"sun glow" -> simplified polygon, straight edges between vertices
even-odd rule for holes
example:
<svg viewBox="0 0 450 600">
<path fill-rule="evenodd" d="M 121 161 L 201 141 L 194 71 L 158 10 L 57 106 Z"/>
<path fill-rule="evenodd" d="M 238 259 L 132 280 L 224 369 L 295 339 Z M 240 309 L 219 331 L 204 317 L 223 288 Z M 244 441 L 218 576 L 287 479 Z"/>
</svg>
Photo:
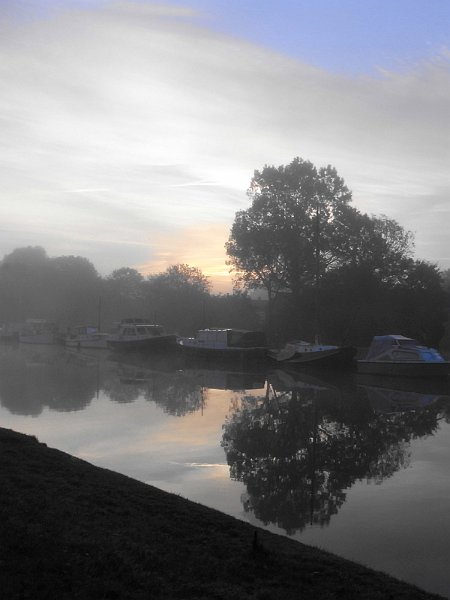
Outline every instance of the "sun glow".
<svg viewBox="0 0 450 600">
<path fill-rule="evenodd" d="M 156 249 L 153 260 L 136 267 L 144 276 L 162 272 L 172 265 L 180 263 L 199 268 L 204 275 L 208 277 L 212 285 L 212 293 L 230 293 L 232 289 L 232 276 L 226 263 L 225 243 L 229 233 L 229 226 L 222 224 L 211 224 L 197 227 L 191 227 L 176 234 L 157 238 L 153 240 Z"/>
</svg>

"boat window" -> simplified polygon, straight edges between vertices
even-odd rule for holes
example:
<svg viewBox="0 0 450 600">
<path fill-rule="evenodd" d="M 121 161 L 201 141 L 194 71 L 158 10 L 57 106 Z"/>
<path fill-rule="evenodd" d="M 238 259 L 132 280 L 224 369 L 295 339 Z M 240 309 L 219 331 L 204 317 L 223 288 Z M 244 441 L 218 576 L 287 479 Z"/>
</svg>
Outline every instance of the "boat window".
<svg viewBox="0 0 450 600">
<path fill-rule="evenodd" d="M 402 340 L 404 339 L 400 340 L 397 340 L 398 345 L 403 348 L 414 347 L 420 346 L 419 342 L 417 340 L 413 339 L 408 339 Z"/>
<path fill-rule="evenodd" d="M 420 359 L 419 355 L 415 352 L 405 351 L 406 350 L 399 351 L 393 350 L 392 355 L 394 360 L 405 361 L 420 361 Z"/>
<path fill-rule="evenodd" d="M 140 326 L 139 325 L 138 330 L 141 335 L 161 336 L 161 329 L 160 327 L 150 326 Z"/>
</svg>

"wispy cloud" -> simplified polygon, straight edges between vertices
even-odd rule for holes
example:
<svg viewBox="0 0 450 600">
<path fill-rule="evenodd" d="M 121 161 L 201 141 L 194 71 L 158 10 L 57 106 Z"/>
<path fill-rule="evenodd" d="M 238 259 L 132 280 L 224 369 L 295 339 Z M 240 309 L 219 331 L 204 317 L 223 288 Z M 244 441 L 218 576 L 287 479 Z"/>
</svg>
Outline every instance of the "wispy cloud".
<svg viewBox="0 0 450 600">
<path fill-rule="evenodd" d="M 94 9 L 74 10 L 19 24 L 3 22 L 0 43 L 0 118 L 2 126 L 0 178 L 2 182 L 0 217 L 14 231 L 26 230 L 52 253 L 59 253 L 56 229 L 73 241 L 89 238 L 93 243 L 76 245 L 82 255 L 88 248 L 90 261 L 103 270 L 157 261 L 169 246 L 179 262 L 192 262 L 191 245 L 204 248 L 204 255 L 224 262 L 223 247 L 236 211 L 249 205 L 245 192 L 254 170 L 267 163 L 285 164 L 298 155 L 319 164 L 333 163 L 354 193 L 354 204 L 369 213 L 386 213 L 417 233 L 417 253 L 450 268 L 445 221 L 450 216 L 448 171 L 450 128 L 450 62 L 448 52 L 400 73 L 384 73 L 376 78 L 338 76 L 198 26 L 192 11 L 142 3 L 123 2 Z M 10 251 L 25 239 L 11 235 L 0 243 L 0 255 Z M 217 232 L 214 241 L 207 231 L 212 227 Z M 94 239 L 107 240 L 107 254 L 104 243 L 95 244 Z M 175 239 L 184 239 L 184 246 L 177 246 Z M 204 235 L 191 236 L 195 229 Z"/>
</svg>

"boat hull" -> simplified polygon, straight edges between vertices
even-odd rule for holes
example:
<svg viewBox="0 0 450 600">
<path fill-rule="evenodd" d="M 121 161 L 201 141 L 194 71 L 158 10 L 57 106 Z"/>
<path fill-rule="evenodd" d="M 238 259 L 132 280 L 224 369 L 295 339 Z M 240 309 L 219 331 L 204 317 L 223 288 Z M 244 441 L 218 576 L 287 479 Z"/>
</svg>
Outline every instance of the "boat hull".
<svg viewBox="0 0 450 600">
<path fill-rule="evenodd" d="M 422 378 L 397 375 L 396 376 L 388 375 L 375 374 L 357 372 L 355 375 L 355 382 L 360 387 L 393 390 L 409 393 L 444 396 L 450 396 L 450 380 L 445 377 L 422 377 Z"/>
<path fill-rule="evenodd" d="M 209 348 L 192 345 L 181 344 L 180 347 L 183 354 L 186 358 L 196 359 L 204 361 L 213 361 L 228 362 L 247 363 L 251 362 L 255 363 L 265 361 L 267 356 L 267 352 L 266 348 Z"/>
<path fill-rule="evenodd" d="M 159 336 L 137 339 L 128 340 L 126 339 L 108 339 L 108 348 L 117 352 L 132 352 L 145 353 L 163 350 L 176 349 L 176 343 L 177 339 L 175 335 L 166 335 L 164 336 Z"/>
<path fill-rule="evenodd" d="M 79 339 L 74 338 L 74 339 L 65 339 L 65 345 L 70 348 L 104 349 L 108 348 L 107 339 Z"/>
<path fill-rule="evenodd" d="M 280 365 L 284 364 L 294 366 L 322 366 L 332 368 L 346 367 L 349 368 L 354 366 L 354 358 L 356 354 L 356 349 L 352 347 L 337 347 L 339 348 L 318 351 L 296 352 L 290 357 L 282 359 L 278 359 L 275 354 L 270 357 L 275 360 Z"/>
<path fill-rule="evenodd" d="M 42 344 L 49 345 L 58 343 L 58 338 L 53 334 L 41 333 L 43 334 L 33 334 L 29 335 L 25 334 L 19 334 L 19 342 L 29 344 Z"/>
<path fill-rule="evenodd" d="M 363 374 L 372 374 L 383 375 L 391 377 L 438 378 L 444 378 L 448 377 L 450 370 L 450 362 L 412 362 L 404 361 L 398 362 L 357 360 L 357 372 Z"/>
</svg>

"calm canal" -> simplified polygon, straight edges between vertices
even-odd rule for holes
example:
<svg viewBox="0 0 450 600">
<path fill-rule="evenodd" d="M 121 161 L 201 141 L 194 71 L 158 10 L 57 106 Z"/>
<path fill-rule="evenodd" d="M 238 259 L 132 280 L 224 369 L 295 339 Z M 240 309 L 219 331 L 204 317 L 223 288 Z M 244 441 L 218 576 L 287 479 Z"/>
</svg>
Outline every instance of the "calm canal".
<svg viewBox="0 0 450 600">
<path fill-rule="evenodd" d="M 105 351 L 73 352 L 55 346 L 0 346 L 0 426 L 35 435 L 42 442 L 86 460 L 204 504 L 273 531 L 322 548 L 413 583 L 429 591 L 450 597 L 450 396 L 448 383 L 411 384 L 402 381 L 364 380 L 354 374 L 340 375 L 324 372 L 317 374 L 276 370 L 247 373 L 180 364 L 179 359 L 118 360 Z"/>
</svg>

